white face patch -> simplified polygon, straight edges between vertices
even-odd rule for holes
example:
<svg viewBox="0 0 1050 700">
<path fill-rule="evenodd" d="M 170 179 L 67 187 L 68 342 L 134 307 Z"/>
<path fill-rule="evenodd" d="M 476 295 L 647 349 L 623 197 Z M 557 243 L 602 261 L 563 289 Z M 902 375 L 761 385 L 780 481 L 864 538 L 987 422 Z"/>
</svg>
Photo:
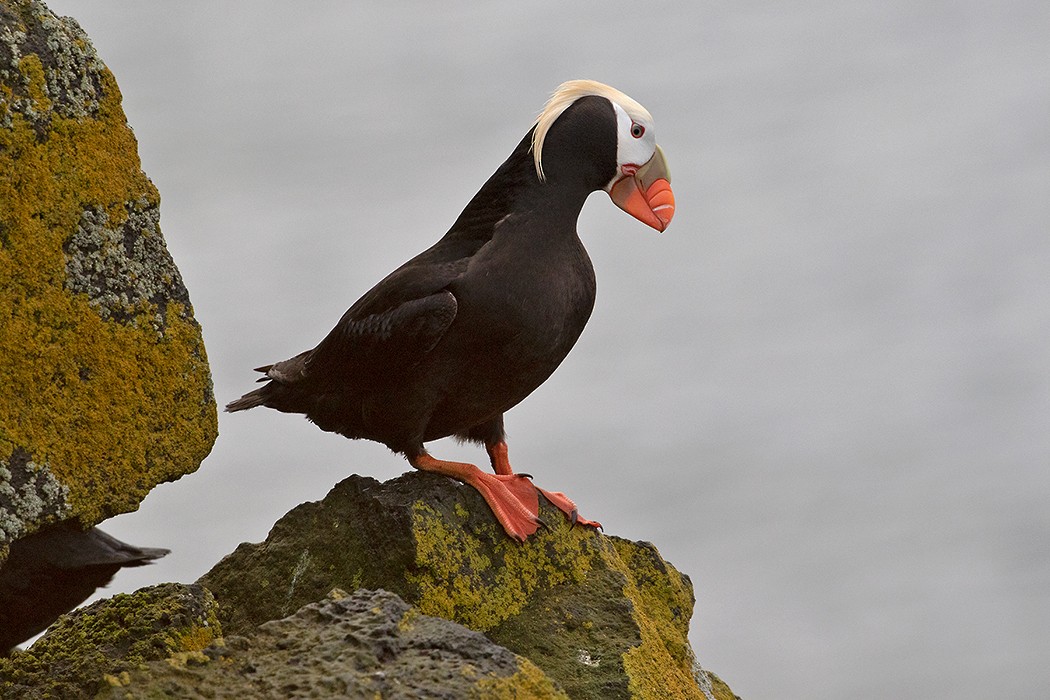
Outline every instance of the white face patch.
<svg viewBox="0 0 1050 700">
<path fill-rule="evenodd" d="M 609 100 L 617 111 L 618 129 L 618 172 L 623 164 L 643 165 L 655 153 L 655 136 L 652 132 L 652 118 L 645 108 L 627 95 L 607 85 L 589 80 L 571 80 L 560 85 L 547 102 L 535 123 L 531 145 L 536 172 L 540 182 L 545 179 L 542 166 L 543 145 L 548 131 L 560 115 L 575 101 L 587 95 L 601 96 Z M 638 155 L 640 146 L 625 140 L 640 141 L 648 146 L 648 155 Z M 636 139 L 630 134 L 633 124 L 639 124 L 645 131 Z"/>
<path fill-rule="evenodd" d="M 656 149 L 655 133 L 651 119 L 648 115 L 637 114 L 632 116 L 620 105 L 613 100 L 612 104 L 617 118 L 617 173 L 606 189 L 623 176 L 630 173 L 624 170 L 625 165 L 629 171 L 634 166 L 642 166 L 652 158 Z"/>
</svg>

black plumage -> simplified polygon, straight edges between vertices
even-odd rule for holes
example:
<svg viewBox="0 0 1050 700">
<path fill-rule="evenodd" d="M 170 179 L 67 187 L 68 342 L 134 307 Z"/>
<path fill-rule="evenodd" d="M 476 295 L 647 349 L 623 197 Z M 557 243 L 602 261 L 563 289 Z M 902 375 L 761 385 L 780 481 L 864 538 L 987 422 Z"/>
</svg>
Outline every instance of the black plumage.
<svg viewBox="0 0 1050 700">
<path fill-rule="evenodd" d="M 591 93 L 573 101 L 544 133 L 541 180 L 532 150 L 535 125 L 472 199 L 448 231 L 435 245 L 405 263 L 359 299 L 318 346 L 291 359 L 259 368 L 268 384 L 226 405 L 229 412 L 263 405 L 284 412 L 304 414 L 321 428 L 348 437 L 375 440 L 408 457 L 413 466 L 443 472 L 479 487 L 506 528 L 497 506 L 471 476 L 446 469 L 427 455 L 423 443 L 450 435 L 487 445 L 497 474 L 511 475 L 504 444 L 503 414 L 526 397 L 552 374 L 578 339 L 593 309 L 596 282 L 591 262 L 577 233 L 576 221 L 589 194 L 607 187 L 617 176 L 617 117 L 611 100 Z M 515 481 L 511 490 L 526 488 Z"/>
<path fill-rule="evenodd" d="M 8 558 L 0 568 L 0 656 L 5 655 L 15 646 L 44 630 L 61 615 L 83 602 L 98 588 L 107 585 L 119 568 L 145 565 L 169 553 L 167 549 L 135 547 L 114 538 L 96 527 L 83 532 L 74 522 L 66 521 L 43 529 L 12 543 Z"/>
</svg>

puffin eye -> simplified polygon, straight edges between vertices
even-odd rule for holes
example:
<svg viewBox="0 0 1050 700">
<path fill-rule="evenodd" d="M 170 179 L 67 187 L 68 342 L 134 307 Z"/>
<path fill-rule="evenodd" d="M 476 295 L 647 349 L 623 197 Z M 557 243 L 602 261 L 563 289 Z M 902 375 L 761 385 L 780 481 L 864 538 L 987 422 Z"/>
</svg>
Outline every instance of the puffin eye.
<svg viewBox="0 0 1050 700">
<path fill-rule="evenodd" d="M 641 138 L 645 132 L 645 127 L 635 122 L 632 122 L 630 133 L 635 138 Z"/>
</svg>

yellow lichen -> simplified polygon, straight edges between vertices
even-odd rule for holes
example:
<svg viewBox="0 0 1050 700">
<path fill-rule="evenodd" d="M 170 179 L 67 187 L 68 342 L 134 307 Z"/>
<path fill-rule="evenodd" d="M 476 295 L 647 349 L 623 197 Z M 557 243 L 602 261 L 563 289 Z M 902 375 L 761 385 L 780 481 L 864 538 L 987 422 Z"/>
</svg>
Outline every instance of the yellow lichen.
<svg viewBox="0 0 1050 700">
<path fill-rule="evenodd" d="M 678 572 L 664 562 L 654 550 L 648 550 L 637 543 L 612 538 L 615 556 L 609 558 L 609 564 L 625 576 L 624 594 L 633 602 L 632 614 L 640 633 L 641 643 L 623 654 L 624 667 L 629 679 L 629 690 L 633 698 L 641 700 L 662 700 L 681 699 L 704 700 L 704 695 L 693 676 L 693 658 L 688 642 L 688 623 L 693 603 L 691 589 Z"/>
<path fill-rule="evenodd" d="M 479 700 L 568 700 L 569 696 L 555 685 L 538 667 L 529 660 L 519 657 L 519 671 L 508 678 L 489 675 L 481 679 L 475 687 L 471 696 Z"/>
<path fill-rule="evenodd" d="M 176 633 L 175 638 L 175 642 L 176 648 L 183 652 L 198 652 L 216 642 L 221 642 L 222 638 L 216 636 L 216 632 L 219 628 L 217 623 L 206 626 L 198 626 Z"/>
<path fill-rule="evenodd" d="M 127 671 L 123 671 L 118 674 L 103 674 L 103 679 L 110 687 L 123 687 L 129 685 L 131 681 L 130 675 Z"/>
<path fill-rule="evenodd" d="M 439 513 L 423 501 L 414 504 L 413 525 L 417 546 L 416 553 L 418 572 L 408 574 L 408 581 L 419 589 L 418 607 L 426 614 L 452 620 L 476 630 L 485 631 L 520 612 L 538 588 L 583 581 L 591 567 L 590 556 L 580 556 L 583 538 L 595 537 L 594 533 L 562 522 L 552 527 L 540 529 L 525 545 L 509 539 L 494 525 L 487 544 L 465 527 L 449 527 Z M 482 552 L 489 547 L 499 559 L 495 563 Z"/>
<path fill-rule="evenodd" d="M 139 308 L 141 319 L 128 323 L 101 319 L 82 294 L 73 294 L 65 287 L 66 265 L 63 246 L 87 207 L 101 208 L 114 226 L 128 219 L 127 202 L 143 201 L 156 206 L 160 196 L 140 168 L 137 145 L 120 106 L 120 93 L 109 70 L 101 71 L 102 94 L 95 117 L 68 118 L 52 111 L 45 139 L 21 112 L 10 112 L 10 128 L 0 128 L 0 298 L 0 383 L 9 389 L 0 394 L 0 461 L 22 447 L 68 487 L 72 514 L 91 525 L 113 514 L 134 510 L 152 486 L 193 471 L 210 449 L 217 432 L 209 371 L 200 330 L 185 307 L 172 301 L 165 310 L 166 323 L 160 338 L 148 321 L 157 309 Z M 20 59 L 19 69 L 28 81 L 30 108 L 41 114 L 50 110 L 40 58 L 31 54 Z"/>
<path fill-rule="evenodd" d="M 419 617 L 422 613 L 415 607 L 410 607 L 405 613 L 398 622 L 398 630 L 404 635 L 414 628 Z"/>
<path fill-rule="evenodd" d="M 29 55 L 22 58 L 19 62 L 19 71 L 28 79 L 27 94 L 32 103 L 33 109 L 37 112 L 44 113 L 51 110 L 51 102 L 46 93 L 46 81 L 42 63 L 37 55 Z"/>
</svg>

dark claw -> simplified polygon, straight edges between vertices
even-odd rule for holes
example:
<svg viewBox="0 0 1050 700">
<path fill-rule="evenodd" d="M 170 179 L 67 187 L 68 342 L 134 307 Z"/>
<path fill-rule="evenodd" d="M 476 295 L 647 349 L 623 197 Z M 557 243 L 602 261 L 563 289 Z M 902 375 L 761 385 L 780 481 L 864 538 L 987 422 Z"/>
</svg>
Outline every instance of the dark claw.
<svg viewBox="0 0 1050 700">
<path fill-rule="evenodd" d="M 550 527 L 547 523 L 540 519 L 541 518 L 536 517 L 535 519 L 534 517 L 534 523 L 544 528 L 549 530 L 551 528 Z"/>
<path fill-rule="evenodd" d="M 533 475 L 526 473 L 519 472 L 518 471 L 517 476 L 528 478 L 528 479 L 533 480 Z"/>
<path fill-rule="evenodd" d="M 569 515 L 570 522 L 571 526 L 576 526 L 578 519 L 578 513 L 577 509 L 573 509 Z"/>
</svg>

